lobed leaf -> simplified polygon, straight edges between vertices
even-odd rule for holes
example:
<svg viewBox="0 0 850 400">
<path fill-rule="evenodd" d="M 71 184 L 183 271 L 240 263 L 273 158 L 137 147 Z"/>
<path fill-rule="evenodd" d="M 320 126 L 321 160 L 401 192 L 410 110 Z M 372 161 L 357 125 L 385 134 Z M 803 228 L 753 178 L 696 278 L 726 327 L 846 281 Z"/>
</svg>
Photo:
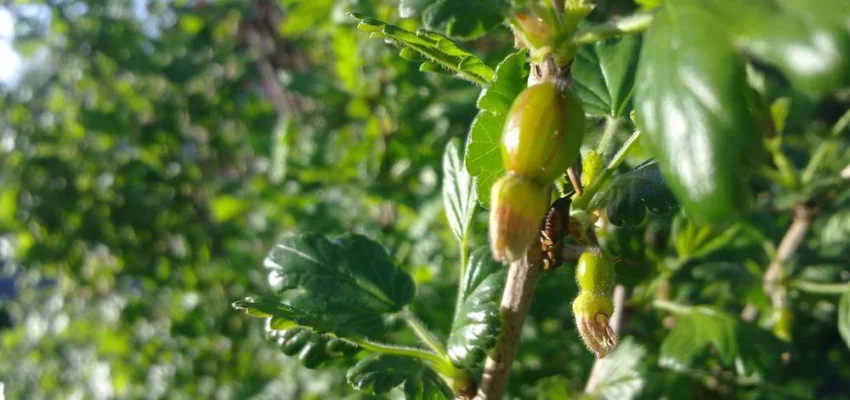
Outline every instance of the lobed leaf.
<svg viewBox="0 0 850 400">
<path fill-rule="evenodd" d="M 445 69 L 460 77 L 481 85 L 485 84 L 493 78 L 494 71 L 474 54 L 461 48 L 449 38 L 438 33 L 421 30 L 415 33 L 394 25 L 390 24 L 356 13 L 350 13 L 351 16 L 359 20 L 358 29 L 370 33 L 374 37 L 383 38 L 399 46 L 415 51 L 429 61 L 425 62 L 420 66 L 420 70 L 431 72 L 441 72 Z M 408 51 L 401 55 L 408 60 L 413 60 L 412 54 Z M 435 68 L 436 64 L 443 68 Z"/>
<path fill-rule="evenodd" d="M 330 304 L 319 299 L 315 299 L 302 295 L 292 299 L 282 300 L 271 297 L 250 297 L 233 303 L 233 307 L 239 310 L 243 310 L 246 314 L 255 317 L 266 318 L 270 328 L 277 330 L 286 330 L 297 327 L 304 327 L 320 333 L 330 332 L 337 336 L 354 338 L 365 337 L 374 337 L 382 333 L 385 327 L 383 314 L 365 311 L 347 304 Z"/>
<path fill-rule="evenodd" d="M 636 226 L 645 220 L 647 210 L 655 214 L 667 214 L 677 206 L 676 198 L 664 182 L 657 162 L 650 160 L 636 167 L 631 171 L 620 175 L 613 179 L 609 187 L 594 200 L 600 207 L 604 205 L 611 223 L 617 226 Z"/>
<path fill-rule="evenodd" d="M 482 247 L 473 251 L 470 255 L 465 275 L 462 282 L 461 304 L 455 316 L 448 342 L 447 349 L 449 357 L 456 366 L 463 368 L 471 368 L 477 366 L 486 357 L 487 353 L 495 344 L 501 328 L 500 307 L 500 302 L 508 270 L 501 264 L 493 260 L 492 255 L 488 247 Z"/>
<path fill-rule="evenodd" d="M 443 187 L 442 191 L 444 207 L 452 232 L 459 241 L 464 241 L 475 210 L 477 195 L 473 179 L 466 170 L 459 155 L 458 142 L 454 140 L 449 142 L 443 156 Z"/>
<path fill-rule="evenodd" d="M 297 356 L 298 360 L 307 368 L 315 368 L 330 360 L 352 356 L 360 350 L 359 346 L 351 342 L 326 334 L 316 332 L 304 327 L 297 327 L 285 330 L 275 330 L 271 324 L 271 319 L 267 319 L 266 332 L 266 339 L 280 347 L 281 351 L 288 356 Z"/>
<path fill-rule="evenodd" d="M 505 172 L 501 157 L 500 141 L 503 127 L 506 117 L 515 97 L 525 88 L 527 73 L 526 56 L 524 50 L 507 56 L 497 67 L 493 81 L 483 89 L 478 100 L 479 112 L 471 126 L 466 146 L 465 165 L 470 175 L 474 175 L 480 204 L 485 208 L 489 208 L 490 191 L 493 185 Z"/>
<path fill-rule="evenodd" d="M 362 360 L 348 370 L 347 375 L 347 380 L 355 389 L 377 395 L 384 394 L 402 384 L 406 400 L 435 400 L 450 399 L 454 396 L 452 391 L 437 373 L 414 358 L 383 354 L 369 357 Z"/>
<path fill-rule="evenodd" d="M 634 84 L 635 72 L 641 45 L 641 35 L 629 35 L 621 38 L 603 41 L 580 48 L 573 63 L 572 70 L 576 93 L 582 101 L 587 115 L 622 117 L 628 115 Z"/>
<path fill-rule="evenodd" d="M 645 347 L 637 343 L 631 338 L 625 338 L 611 354 L 600 360 L 599 372 L 592 375 L 599 378 L 595 382 L 595 389 L 593 393 L 605 399 L 631 399 L 636 397 L 644 385 L 643 373 L 639 369 L 639 365 L 647 353 Z"/>
<path fill-rule="evenodd" d="M 734 365 L 739 375 L 748 375 L 770 371 L 780 364 L 782 346 L 773 335 L 753 325 L 741 322 L 736 318 L 722 311 L 709 307 L 695 307 L 688 313 L 680 316 L 675 326 L 664 340 L 661 347 L 659 363 L 663 366 L 676 370 L 687 370 L 695 364 L 698 357 L 703 354 L 708 347 L 712 347 L 723 364 L 729 366 Z"/>
<path fill-rule="evenodd" d="M 273 289 L 280 292 L 296 289 L 304 290 L 314 300 L 333 305 L 344 305 L 374 314 L 397 312 L 412 299 L 415 289 L 411 276 L 395 265 L 381 245 L 362 235 L 346 234 L 332 243 L 322 235 L 308 233 L 286 237 L 270 251 L 263 264 L 269 271 L 269 282 Z"/>
<path fill-rule="evenodd" d="M 493 29 L 501 25 L 508 5 L 506 1 L 500 0 L 467 0 L 463 1 L 447 0 L 402 0 L 399 6 L 400 15 L 408 17 L 421 13 L 423 22 L 428 29 L 441 31 L 451 37 L 466 40 L 477 39 Z"/>
</svg>

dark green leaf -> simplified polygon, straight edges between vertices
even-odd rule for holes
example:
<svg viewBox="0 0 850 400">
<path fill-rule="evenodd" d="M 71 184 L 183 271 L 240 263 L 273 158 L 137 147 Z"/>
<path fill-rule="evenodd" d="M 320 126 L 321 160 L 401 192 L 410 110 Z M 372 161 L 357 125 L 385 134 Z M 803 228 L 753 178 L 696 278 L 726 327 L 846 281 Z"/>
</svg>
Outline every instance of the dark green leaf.
<svg viewBox="0 0 850 400">
<path fill-rule="evenodd" d="M 448 142 L 443 158 L 443 191 L 442 189 L 444 207 L 452 232 L 459 241 L 464 241 L 476 206 L 477 195 L 472 178 L 467 171 L 461 160 L 457 140 Z"/>
<path fill-rule="evenodd" d="M 398 45 L 416 52 L 430 61 L 423 63 L 420 67 L 421 71 L 436 72 L 449 72 L 483 86 L 492 79 L 494 71 L 489 67 L 476 55 L 461 48 L 450 39 L 435 32 L 421 31 L 414 33 L 397 26 L 393 25 L 355 13 L 349 15 L 359 20 L 358 29 L 372 34 L 372 36 L 384 38 Z M 402 55 L 405 59 L 412 60 L 413 56 L 409 51 Z M 438 64 L 441 68 L 437 68 Z"/>
<path fill-rule="evenodd" d="M 677 370 L 686 370 L 692 367 L 699 356 L 703 355 L 709 346 L 715 349 L 720 360 L 726 366 L 734 366 L 739 375 L 748 375 L 769 371 L 779 365 L 782 347 L 773 335 L 755 326 L 741 322 L 736 318 L 722 311 L 709 307 L 694 307 L 689 313 L 680 315 L 674 327 L 662 343 L 659 362 L 663 366 Z"/>
<path fill-rule="evenodd" d="M 638 366 L 646 354 L 646 349 L 631 338 L 625 338 L 610 355 L 599 361 L 600 370 L 592 375 L 599 378 L 593 382 L 595 389 L 593 393 L 598 394 L 605 399 L 630 399 L 635 398 L 642 388 L 644 383 L 643 375 Z"/>
<path fill-rule="evenodd" d="M 590 115 L 623 117 L 628 114 L 631 98 L 633 93 L 635 69 L 640 51 L 641 37 L 637 35 L 629 35 L 621 38 L 604 41 L 582 47 L 577 53 L 572 69 L 575 85 L 575 92 L 583 102 L 585 111 Z"/>
<path fill-rule="evenodd" d="M 838 328 L 840 335 L 849 349 L 850 347 L 850 291 L 841 296 L 838 308 Z"/>
<path fill-rule="evenodd" d="M 485 34 L 502 23 L 504 14 L 507 9 L 507 2 L 502 0 L 466 0 L 462 1 L 450 0 L 436 0 L 424 10 L 422 18 L 425 26 L 432 30 L 439 30 L 451 37 L 466 40 L 475 39 Z"/>
<path fill-rule="evenodd" d="M 448 355 L 456 366 L 464 368 L 471 368 L 477 366 L 485 357 L 487 353 L 495 344 L 501 327 L 500 310 L 500 302 L 507 274 L 507 268 L 494 260 L 488 248 L 482 246 L 471 253 L 462 284 L 462 303 L 455 316 L 448 342 Z"/>
<path fill-rule="evenodd" d="M 264 264 L 269 271 L 269 281 L 274 290 L 281 292 L 293 289 L 303 290 L 316 300 L 325 301 L 329 304 L 344 304 L 361 310 L 365 313 L 388 313 L 398 311 L 412 299 L 415 289 L 411 276 L 396 266 L 381 245 L 362 235 L 350 234 L 341 237 L 331 244 L 323 235 L 309 233 L 285 238 L 269 252 Z"/>
<path fill-rule="evenodd" d="M 362 360 L 347 371 L 347 381 L 356 389 L 373 394 L 384 394 L 402 384 L 406 400 L 427 400 L 450 399 L 454 396 L 451 390 L 437 373 L 413 358 L 390 355 L 377 355 Z"/>
<path fill-rule="evenodd" d="M 663 214 L 668 213 L 677 206 L 676 200 L 672 193 L 663 180 L 658 164 L 653 161 L 647 161 L 631 171 L 616 177 L 606 191 L 599 195 L 599 200 L 593 199 L 597 204 L 606 206 L 608 217 L 612 224 L 619 226 L 627 225 L 632 226 L 642 223 L 645 219 L 647 210 L 655 214 Z"/>
<path fill-rule="evenodd" d="M 270 328 L 278 330 L 287 330 L 298 326 L 305 327 L 320 333 L 331 332 L 340 337 L 374 337 L 383 332 L 385 326 L 383 314 L 370 312 L 345 303 L 331 303 L 304 295 L 282 301 L 271 297 L 250 297 L 233 303 L 234 308 L 245 311 L 248 315 L 256 317 L 269 317 Z"/>
<path fill-rule="evenodd" d="M 471 126 L 466 146 L 465 165 L 470 175 L 474 175 L 480 204 L 485 208 L 489 207 L 490 190 L 492 186 L 504 173 L 504 168 L 501 158 L 501 152 L 500 143 L 503 125 L 514 98 L 525 88 L 528 71 L 525 59 L 525 52 L 516 52 L 506 57 L 497 67 L 492 83 L 483 89 L 478 100 L 479 112 Z"/>
<path fill-rule="evenodd" d="M 267 340 L 279 346 L 283 353 L 290 356 L 296 356 L 306 368 L 315 368 L 327 361 L 334 359 L 352 356 L 358 352 L 359 346 L 351 342 L 326 334 L 319 333 L 303 327 L 297 327 L 285 330 L 275 330 L 271 325 L 271 319 L 267 319 L 266 336 Z"/>
</svg>

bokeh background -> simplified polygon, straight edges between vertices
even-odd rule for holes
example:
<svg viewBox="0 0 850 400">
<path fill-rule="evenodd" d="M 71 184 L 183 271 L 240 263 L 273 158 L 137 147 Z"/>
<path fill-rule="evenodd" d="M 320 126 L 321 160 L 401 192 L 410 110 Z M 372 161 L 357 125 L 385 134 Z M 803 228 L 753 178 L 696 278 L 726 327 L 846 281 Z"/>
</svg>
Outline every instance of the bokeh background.
<svg viewBox="0 0 850 400">
<path fill-rule="evenodd" d="M 444 76 L 421 73 L 382 42 L 357 31 L 346 11 L 358 11 L 391 21 L 399 20 L 397 3 L 380 1 L 315 0 L 296 5 L 294 1 L 53 0 L 49 1 L 5 1 L 0 9 L 0 165 L 0 382 L 5 383 L 6 399 L 211 398 L 344 398 L 353 392 L 345 383 L 344 369 L 307 370 L 263 340 L 263 324 L 234 311 L 229 303 L 265 288 L 262 259 L 280 234 L 310 230 L 333 235 L 353 230 L 377 239 L 421 282 L 418 304 L 436 327 L 448 328 L 455 289 L 454 263 L 443 265 L 445 257 L 456 261 L 456 249 L 443 214 L 440 193 L 440 160 L 447 140 L 465 137 L 478 91 L 473 85 Z M 481 42 L 494 62 L 509 51 L 510 40 Z M 414 30 L 419 22 L 409 18 L 401 22 Z"/>
</svg>

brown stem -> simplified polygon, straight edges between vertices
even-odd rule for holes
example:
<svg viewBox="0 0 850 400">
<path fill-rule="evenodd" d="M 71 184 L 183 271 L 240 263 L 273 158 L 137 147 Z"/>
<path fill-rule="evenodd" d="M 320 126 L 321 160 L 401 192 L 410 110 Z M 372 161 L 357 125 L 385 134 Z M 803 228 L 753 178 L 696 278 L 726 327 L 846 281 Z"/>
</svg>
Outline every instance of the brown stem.
<svg viewBox="0 0 850 400">
<path fill-rule="evenodd" d="M 520 340 L 520 334 L 530 306 L 534 291 L 543 272 L 543 255 L 539 246 L 531 246 L 526 255 L 523 259 L 511 263 L 501 303 L 501 309 L 502 329 L 496 345 L 487 358 L 478 391 L 475 400 L 499 400 L 503 399 L 507 386 L 512 366 Z M 546 62 L 539 64 L 532 64 L 527 86 L 531 86 L 551 77 L 559 75 L 564 69 L 556 65 L 552 58 L 547 58 Z M 573 259 L 567 255 L 572 255 L 575 249 L 565 247 L 564 251 L 565 259 Z"/>
<path fill-rule="evenodd" d="M 815 212 L 815 210 L 803 204 L 799 204 L 795 209 L 794 220 L 779 244 L 776 256 L 769 266 L 764 275 L 763 289 L 770 298 L 774 309 L 785 307 L 787 299 L 787 290 L 783 284 L 785 277 L 784 264 L 788 262 L 796 251 L 804 239 L 812 223 Z"/>
<path fill-rule="evenodd" d="M 579 172 L 575 165 L 568 168 L 567 173 L 569 180 L 577 196 L 581 196 L 583 193 L 583 188 L 581 184 L 581 177 Z M 580 168 L 580 163 L 578 165 Z"/>
<path fill-rule="evenodd" d="M 529 263 L 529 259 L 540 260 L 542 256 L 533 248 L 526 257 L 511 264 L 501 304 L 502 330 L 496 346 L 487 359 L 478 392 L 475 400 L 501 400 L 506 390 L 511 368 L 516 354 L 520 339 L 520 333 L 530 305 L 533 294 L 543 270 L 540 262 Z M 530 253 L 536 253 L 533 257 Z"/>
</svg>

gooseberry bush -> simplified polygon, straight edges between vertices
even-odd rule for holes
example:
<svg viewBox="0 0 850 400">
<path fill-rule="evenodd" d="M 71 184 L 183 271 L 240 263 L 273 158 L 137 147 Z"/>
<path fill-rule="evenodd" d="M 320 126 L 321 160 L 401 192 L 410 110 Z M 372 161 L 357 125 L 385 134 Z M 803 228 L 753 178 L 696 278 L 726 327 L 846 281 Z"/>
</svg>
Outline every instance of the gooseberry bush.
<svg viewBox="0 0 850 400">
<path fill-rule="evenodd" d="M 449 141 L 442 160 L 443 207 L 459 253 L 456 297 L 451 326 L 431 327 L 416 312 L 417 280 L 376 241 L 354 233 L 336 237 L 309 232 L 283 237 L 267 255 L 268 291 L 234 302 L 234 307 L 264 321 L 270 346 L 299 359 L 307 368 L 345 365 L 350 386 L 367 394 L 403 393 L 404 399 L 481 398 L 685 398 L 844 398 L 848 391 L 850 330 L 850 163 L 850 2 L 843 0 L 683 0 L 623 2 L 501 0 L 427 1 L 402 0 L 399 8 L 405 17 L 421 16 L 422 28 L 414 31 L 355 12 L 348 14 L 362 34 L 382 40 L 424 73 L 451 74 L 481 88 L 466 141 Z M 526 358 L 546 359 L 554 348 L 576 348 L 578 342 L 587 349 L 580 360 L 561 360 L 564 373 L 530 378 Z M 547 326 L 533 307 L 537 287 L 559 294 L 541 299 L 549 307 L 567 307 L 572 313 L 569 330 Z M 494 65 L 485 61 L 493 56 L 473 53 L 497 31 L 509 26 L 516 50 Z M 518 370 L 533 385 L 508 385 L 512 370 Z M 531 336 L 549 346 L 518 347 Z"/>
</svg>

